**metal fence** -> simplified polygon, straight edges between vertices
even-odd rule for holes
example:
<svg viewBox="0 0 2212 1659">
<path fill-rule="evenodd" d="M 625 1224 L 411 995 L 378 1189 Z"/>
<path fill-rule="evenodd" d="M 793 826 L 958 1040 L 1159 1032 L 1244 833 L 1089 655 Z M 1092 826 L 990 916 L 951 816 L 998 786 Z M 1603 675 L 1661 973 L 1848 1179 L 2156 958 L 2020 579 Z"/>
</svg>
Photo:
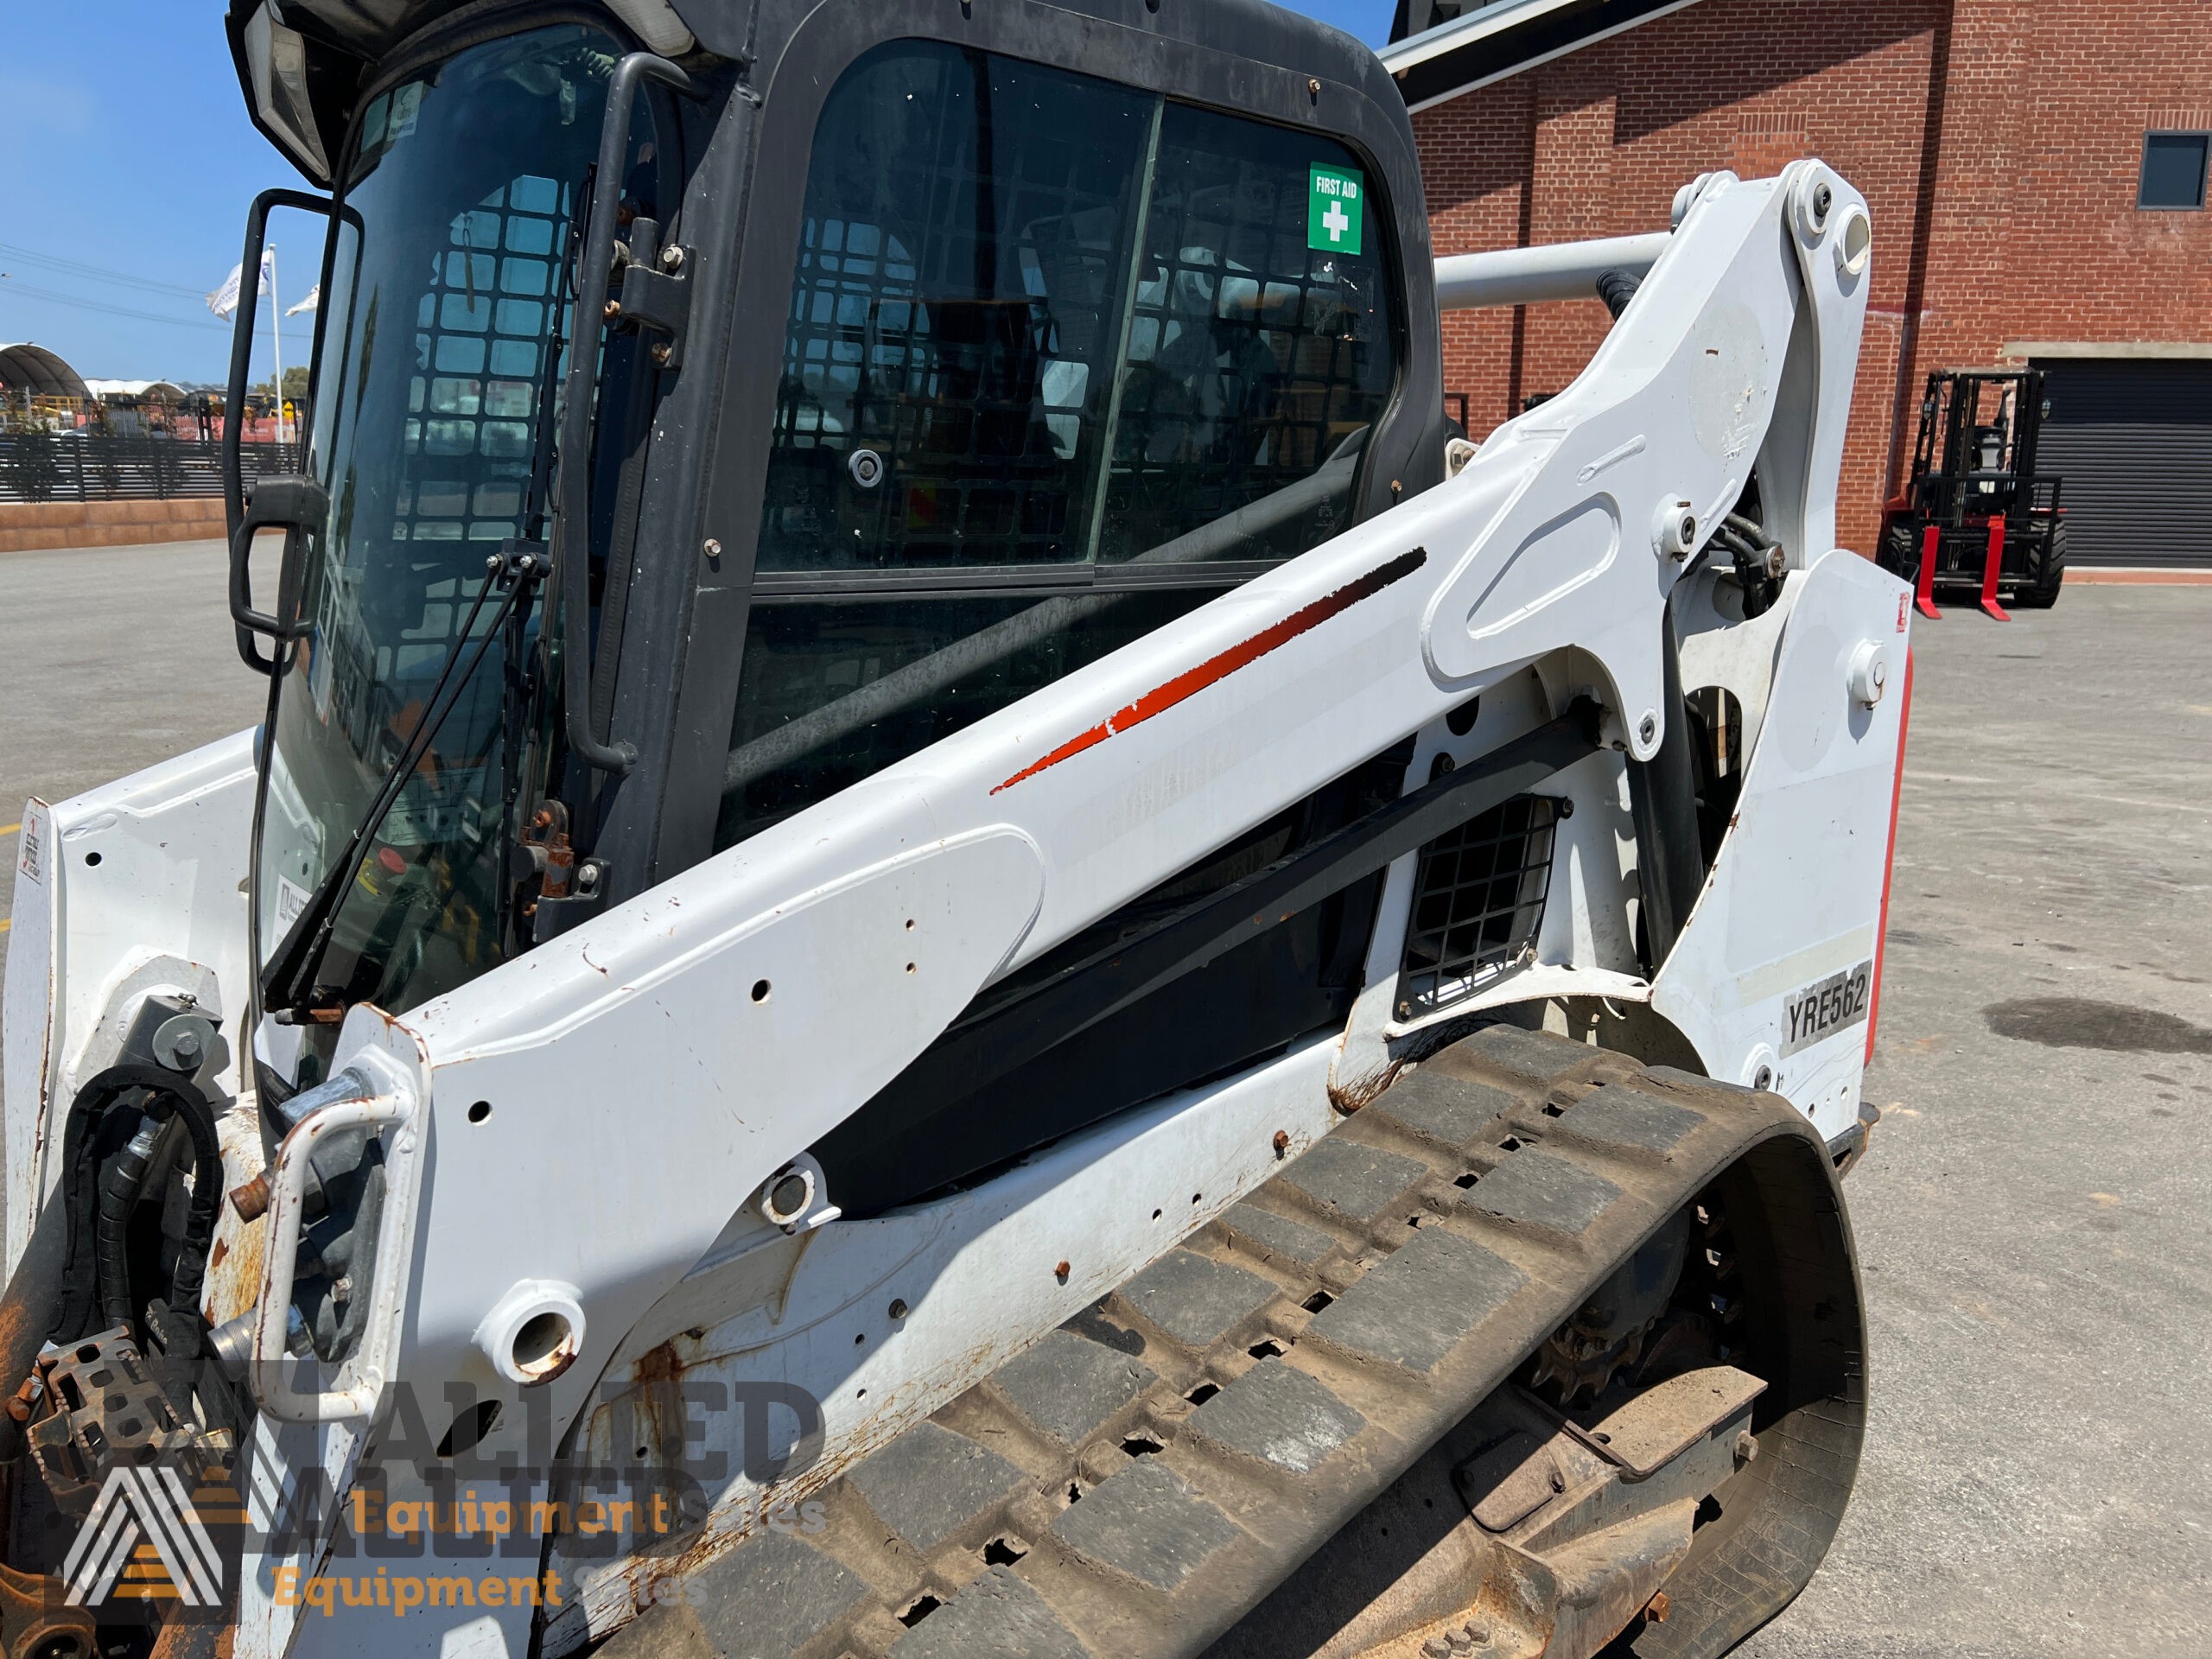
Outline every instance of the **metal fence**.
<svg viewBox="0 0 2212 1659">
<path fill-rule="evenodd" d="M 222 494 L 220 447 L 218 443 L 162 438 L 69 435 L 0 434 L 0 501 L 65 502 L 215 497 Z M 263 475 L 298 472 L 302 461 L 297 443 L 249 442 L 241 445 L 244 476 L 249 484 Z"/>
</svg>

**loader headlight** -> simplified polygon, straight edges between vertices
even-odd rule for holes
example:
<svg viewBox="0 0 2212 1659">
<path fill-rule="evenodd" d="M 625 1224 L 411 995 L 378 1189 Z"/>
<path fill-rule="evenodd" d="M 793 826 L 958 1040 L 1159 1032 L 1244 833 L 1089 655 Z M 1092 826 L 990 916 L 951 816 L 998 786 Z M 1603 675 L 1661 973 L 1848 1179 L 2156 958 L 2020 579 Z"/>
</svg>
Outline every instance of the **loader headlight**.
<svg viewBox="0 0 2212 1659">
<path fill-rule="evenodd" d="M 332 175 L 308 92 L 305 38 L 276 22 L 266 0 L 244 26 L 243 41 L 257 112 L 271 134 L 315 181 L 327 184 Z"/>
</svg>

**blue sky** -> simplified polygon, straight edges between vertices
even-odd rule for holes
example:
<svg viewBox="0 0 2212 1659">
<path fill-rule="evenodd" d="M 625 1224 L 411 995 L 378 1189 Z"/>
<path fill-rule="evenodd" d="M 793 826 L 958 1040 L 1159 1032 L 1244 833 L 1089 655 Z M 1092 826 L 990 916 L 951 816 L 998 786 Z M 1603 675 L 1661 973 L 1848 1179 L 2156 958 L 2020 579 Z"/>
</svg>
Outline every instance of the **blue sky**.
<svg viewBox="0 0 2212 1659">
<path fill-rule="evenodd" d="M 301 180 L 250 125 L 225 41 L 220 0 L 78 0 L 59 6 L 0 3 L 0 343 L 29 340 L 54 349 L 87 377 L 220 382 L 228 374 L 229 332 L 194 296 L 217 286 L 239 257 L 245 206 L 260 188 Z M 276 219 L 280 300 L 287 306 L 303 296 L 319 263 L 320 220 Z M 1294 7 L 1377 45 L 1387 36 L 1393 0 L 1299 0 Z M 283 341 L 287 363 L 304 361 L 309 317 L 291 320 Z M 254 378 L 268 376 L 270 347 L 265 308 L 254 360 Z"/>
</svg>

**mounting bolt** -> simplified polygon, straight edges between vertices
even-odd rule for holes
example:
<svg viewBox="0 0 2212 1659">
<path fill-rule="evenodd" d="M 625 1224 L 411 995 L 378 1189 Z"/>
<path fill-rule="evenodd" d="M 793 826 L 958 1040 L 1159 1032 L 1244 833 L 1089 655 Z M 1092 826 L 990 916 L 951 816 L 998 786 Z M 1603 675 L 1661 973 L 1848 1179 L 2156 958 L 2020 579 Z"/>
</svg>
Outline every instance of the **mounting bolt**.
<svg viewBox="0 0 2212 1659">
<path fill-rule="evenodd" d="M 664 270 L 672 273 L 680 270 L 685 262 L 685 252 L 680 245 L 671 243 L 661 251 L 659 262 Z"/>
<path fill-rule="evenodd" d="M 611 322 L 619 319 L 622 314 L 620 301 L 610 299 L 605 303 L 602 315 L 605 321 Z"/>
<path fill-rule="evenodd" d="M 1056 1279 L 1062 1284 L 1066 1283 L 1071 1273 L 1071 1264 L 1067 1260 L 1062 1260 L 1056 1264 L 1054 1273 Z"/>
<path fill-rule="evenodd" d="M 903 1299 L 893 1299 L 888 1307 L 888 1316 L 894 1320 L 906 1319 L 910 1312 L 909 1304 Z"/>
<path fill-rule="evenodd" d="M 1677 562 L 1687 559 L 1698 545 L 1700 523 L 1689 502 L 1675 497 L 1662 500 L 1655 517 L 1653 532 L 1654 551 L 1658 556 Z"/>
<path fill-rule="evenodd" d="M 249 1224 L 265 1214 L 270 1205 L 272 1194 L 267 1172 L 263 1172 L 232 1191 L 230 1197 L 231 1202 L 241 1222 Z"/>
<path fill-rule="evenodd" d="M 1273 1149 L 1279 1159 L 1286 1154 L 1291 1139 L 1287 1131 L 1280 1129 L 1274 1133 L 1272 1141 Z"/>
<path fill-rule="evenodd" d="M 1855 702 L 1869 709 L 1878 705 L 1884 696 L 1890 671 L 1891 650 L 1886 642 L 1869 639 L 1858 643 L 1848 662 L 1847 673 L 1849 692 Z"/>
<path fill-rule="evenodd" d="M 1659 724 L 1655 712 L 1647 712 L 1641 720 L 1637 729 L 1639 741 L 1645 746 L 1650 746 L 1656 743 L 1659 735 Z"/>
<path fill-rule="evenodd" d="M 722 554 L 722 546 L 718 538 L 709 537 L 702 542 L 702 551 L 706 556 L 711 559 L 718 559 Z"/>
<path fill-rule="evenodd" d="M 1824 169 L 1815 168 L 1801 175 L 1791 194 L 1789 215 L 1799 239 L 1808 249 L 1818 245 L 1828 232 L 1835 196 L 1830 177 Z"/>
<path fill-rule="evenodd" d="M 1321 88 L 1321 83 L 1318 78 L 1309 78 L 1307 85 L 1310 98 L 1318 99 Z"/>
<path fill-rule="evenodd" d="M 664 341 L 657 343 L 652 347 L 651 354 L 657 365 L 664 367 L 669 364 L 672 355 L 672 345 L 669 342 Z"/>
</svg>

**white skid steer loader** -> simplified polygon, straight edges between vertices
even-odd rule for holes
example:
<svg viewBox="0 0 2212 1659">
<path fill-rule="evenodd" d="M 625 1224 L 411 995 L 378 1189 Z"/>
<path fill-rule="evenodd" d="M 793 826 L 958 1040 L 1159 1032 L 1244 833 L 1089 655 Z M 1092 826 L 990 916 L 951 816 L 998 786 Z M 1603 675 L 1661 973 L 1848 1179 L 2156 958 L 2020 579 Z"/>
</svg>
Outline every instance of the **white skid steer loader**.
<svg viewBox="0 0 2212 1659">
<path fill-rule="evenodd" d="M 321 190 L 268 192 L 248 218 L 250 266 L 276 208 L 327 219 L 302 473 L 253 478 L 231 425 L 232 603 L 242 655 L 270 688 L 260 727 L 24 818 L 6 986 L 3 1649 L 29 1655 L 1066 1656 L 1717 1655 L 1786 1605 L 1818 1565 L 1851 1489 L 1864 1425 L 1864 1323 L 1839 1173 L 1859 1154 L 1909 680 L 1905 587 L 1834 543 L 1835 489 L 1869 276 L 1866 205 L 1821 162 L 1686 185 L 1667 232 L 1434 261 L 1403 102 L 1364 48 L 1258 0 L 232 0 L 230 37 L 257 124 Z M 1573 385 L 1471 444 L 1443 417 L 1440 308 L 1603 298 L 1615 321 Z M 256 598 L 248 556 L 258 531 L 283 538 L 274 596 Z M 228 407 L 243 407 L 255 296 L 244 296 Z"/>
</svg>

